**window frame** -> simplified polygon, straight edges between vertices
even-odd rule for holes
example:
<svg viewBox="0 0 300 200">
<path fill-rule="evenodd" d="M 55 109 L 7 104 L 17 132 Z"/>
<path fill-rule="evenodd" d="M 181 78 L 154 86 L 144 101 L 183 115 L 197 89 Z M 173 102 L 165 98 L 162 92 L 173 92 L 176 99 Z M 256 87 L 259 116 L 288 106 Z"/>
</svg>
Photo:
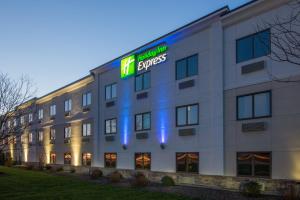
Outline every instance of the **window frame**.
<svg viewBox="0 0 300 200">
<path fill-rule="evenodd" d="M 65 126 L 64 129 L 64 139 L 70 139 L 72 136 L 72 128 L 69 124 L 69 126 Z M 66 129 L 70 129 L 69 137 L 66 137 Z"/>
<path fill-rule="evenodd" d="M 105 85 L 104 90 L 105 94 L 104 97 L 105 101 L 113 100 L 117 98 L 118 94 L 117 96 L 117 82 L 116 82 L 109 84 Z M 115 85 L 116 85 L 116 96 L 114 97 L 112 97 L 112 86 Z M 110 98 L 106 98 L 107 93 L 106 92 L 106 88 L 109 87 L 110 87 Z"/>
<path fill-rule="evenodd" d="M 175 162 L 176 173 L 183 173 L 194 174 L 198 174 L 199 172 L 200 163 L 199 165 L 200 160 L 200 156 L 199 152 L 175 152 L 175 158 L 176 164 Z M 198 163 L 197 172 L 180 171 L 177 170 L 178 161 L 177 160 L 177 155 L 179 154 L 197 154 L 198 158 Z M 186 164 L 187 166 L 187 163 Z M 185 167 L 186 169 L 186 166 Z"/>
<path fill-rule="evenodd" d="M 135 92 L 140 92 L 151 88 L 151 72 L 150 70 L 136 75 L 135 74 L 134 83 Z M 139 77 L 142 76 L 142 85 L 141 89 L 142 88 L 141 90 L 137 90 L 136 84 L 137 82 L 137 77 Z M 149 83 L 150 81 L 149 87 L 145 88 L 144 81 L 145 74 L 149 73 L 147 74 L 149 74 L 149 80 L 150 78 Z"/>
<path fill-rule="evenodd" d="M 49 137 L 50 135 L 50 141 L 51 141 L 56 139 L 56 129 L 54 128 L 50 128 L 50 132 Z M 53 135 L 52 134 L 53 132 L 51 131 L 54 131 L 54 137 L 52 137 Z"/>
<path fill-rule="evenodd" d="M 152 115 L 151 117 L 151 113 L 150 111 L 148 112 L 139 113 L 135 114 L 135 118 L 134 119 L 135 123 L 134 126 L 135 124 L 134 128 L 135 126 L 135 131 L 138 132 L 143 131 L 147 131 L 151 130 L 152 122 L 151 123 L 152 119 L 151 121 Z M 144 127 L 144 122 L 143 124 L 144 120 L 144 115 L 146 114 L 150 114 L 150 127 L 146 129 Z M 137 125 L 136 118 L 138 115 L 142 115 L 142 128 L 141 130 L 137 130 Z"/>
<path fill-rule="evenodd" d="M 196 53 L 194 54 L 193 54 L 189 56 L 179 59 L 175 61 L 175 80 L 177 81 L 185 79 L 190 77 L 195 76 L 199 74 L 199 55 L 200 54 Z M 193 75 L 188 76 L 190 75 L 188 75 L 189 70 L 188 63 L 187 63 L 185 71 L 186 76 L 182 78 L 178 78 L 177 75 L 177 63 L 182 61 L 185 60 L 185 62 L 188 62 L 188 59 L 192 57 L 193 57 L 196 56 L 197 58 L 197 74 Z"/>
<path fill-rule="evenodd" d="M 56 115 L 56 104 L 52 104 L 51 106 L 50 104 L 50 109 L 49 112 L 50 110 L 49 115 L 52 117 Z M 53 114 L 53 112 L 54 112 L 54 113 Z"/>
<path fill-rule="evenodd" d="M 82 124 L 82 137 L 88 137 L 92 135 L 92 123 L 90 122 L 85 122 L 83 123 Z M 84 125 L 89 125 L 90 127 L 90 133 L 89 134 L 85 134 L 84 136 Z M 86 132 L 88 130 L 86 127 Z"/>
<path fill-rule="evenodd" d="M 88 152 L 84 152 L 82 153 L 81 162 L 82 166 L 91 166 L 92 164 L 92 153 Z M 85 163 L 84 161 L 84 155 L 88 155 L 86 154 L 90 154 L 90 164 L 86 164 L 88 163 L 86 158 Z"/>
<path fill-rule="evenodd" d="M 151 152 L 135 152 L 134 154 L 134 158 L 135 164 L 134 162 L 135 166 L 135 170 L 144 170 L 151 171 L 152 167 L 152 157 Z M 142 154 L 143 158 L 143 167 L 141 169 L 137 168 L 137 167 L 136 163 L 137 164 L 136 160 L 137 154 Z M 149 169 L 145 169 L 144 158 L 144 154 L 149 154 L 150 156 L 150 167 Z"/>
<path fill-rule="evenodd" d="M 82 94 L 82 107 L 87 107 L 91 106 L 92 102 L 92 92 L 90 91 L 88 91 Z M 90 93 L 90 102 L 88 105 L 88 96 Z M 84 99 L 86 103 L 86 105 L 84 105 L 84 104 Z"/>
<path fill-rule="evenodd" d="M 241 95 L 236 96 L 236 119 L 237 121 L 248 120 L 255 119 L 268 118 L 272 117 L 272 90 L 267 90 L 263 91 L 257 92 Z M 269 93 L 270 100 L 269 104 L 269 108 L 270 112 L 269 115 L 263 116 L 255 117 L 255 95 L 262 94 L 264 93 Z M 248 97 L 246 96 L 251 96 L 252 100 L 252 117 L 244 118 L 239 118 L 239 98 Z"/>
<path fill-rule="evenodd" d="M 193 104 L 184 105 L 180 106 L 176 106 L 175 110 L 176 120 L 176 127 L 180 127 L 193 126 L 199 125 L 199 103 L 195 103 Z M 196 104 L 198 108 L 196 109 L 198 110 L 197 115 L 197 123 L 192 124 L 188 124 L 188 114 L 187 107 L 191 106 L 195 106 Z M 184 125 L 178 125 L 178 109 L 180 108 L 184 108 L 182 107 L 186 107 L 186 124 Z"/>
<path fill-rule="evenodd" d="M 38 111 L 38 119 L 41 120 L 44 118 L 44 109 L 42 108 L 41 107 Z"/>
<path fill-rule="evenodd" d="M 117 118 L 112 118 L 104 120 L 104 134 L 107 135 L 113 135 L 117 134 L 118 130 L 118 123 Z M 110 121 L 110 130 L 112 128 L 111 121 L 114 120 L 116 121 L 116 132 L 111 133 L 113 132 L 107 133 L 106 130 L 106 121 Z"/>
<path fill-rule="evenodd" d="M 117 152 L 105 152 L 104 155 L 104 167 L 107 168 L 111 168 L 112 169 L 117 168 L 117 163 L 118 157 Z M 111 155 L 114 154 L 116 155 L 115 166 L 116 167 L 108 166 L 106 164 L 106 155 L 110 155 L 110 159 L 108 160 L 111 160 Z"/>
<path fill-rule="evenodd" d="M 72 108 L 72 100 L 70 97 L 68 100 L 67 98 L 64 102 L 64 112 L 71 112 Z M 66 106 L 67 104 L 67 108 Z"/>
<path fill-rule="evenodd" d="M 271 51 L 271 29 L 269 28 L 262 30 L 258 32 L 253 33 L 242 37 L 238 38 L 235 43 L 236 43 L 236 54 L 235 52 L 236 58 L 236 64 L 237 64 L 248 61 L 252 59 L 254 59 L 269 55 L 270 55 Z M 269 31 L 270 35 L 269 40 L 269 49 L 267 54 L 262 56 L 255 57 L 254 54 L 255 56 L 254 43 L 254 39 L 255 35 L 261 34 L 262 33 L 266 31 Z M 249 59 L 241 61 L 238 61 L 238 41 L 240 41 L 244 39 L 248 38 L 251 37 L 252 39 L 252 57 Z"/>
<path fill-rule="evenodd" d="M 272 176 L 272 151 L 248 151 L 242 152 L 244 151 L 238 151 L 240 152 L 236 152 L 236 176 L 239 177 L 243 177 L 260 178 L 271 178 Z M 255 176 L 255 170 L 254 172 L 255 164 L 253 160 L 252 159 L 251 164 L 252 169 L 251 174 L 250 176 L 244 175 L 239 175 L 238 172 L 238 154 L 242 154 L 240 153 L 247 154 L 269 154 L 270 156 L 270 160 L 269 169 L 270 173 L 269 176 Z"/>
</svg>

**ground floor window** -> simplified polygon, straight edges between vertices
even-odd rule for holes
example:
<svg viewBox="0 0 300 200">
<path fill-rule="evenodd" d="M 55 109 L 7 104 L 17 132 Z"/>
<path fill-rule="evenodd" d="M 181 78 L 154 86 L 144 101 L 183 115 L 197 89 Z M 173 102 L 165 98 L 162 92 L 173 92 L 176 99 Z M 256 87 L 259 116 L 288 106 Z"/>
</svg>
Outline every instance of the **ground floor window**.
<svg viewBox="0 0 300 200">
<path fill-rule="evenodd" d="M 141 169 L 150 170 L 151 168 L 151 153 L 135 153 L 135 168 L 137 169 Z"/>
<path fill-rule="evenodd" d="M 271 153 L 267 152 L 241 152 L 237 153 L 237 175 L 240 176 L 246 176 L 265 177 L 270 177 L 271 175 Z"/>
<path fill-rule="evenodd" d="M 85 166 L 91 166 L 92 154 L 90 153 L 83 153 L 82 156 L 82 165 Z"/>
<path fill-rule="evenodd" d="M 110 168 L 116 168 L 117 156 L 117 154 L 115 153 L 105 153 L 104 155 L 105 163 L 105 167 Z"/>
<path fill-rule="evenodd" d="M 179 172 L 185 172 L 194 173 L 198 173 L 199 169 L 199 153 L 195 152 L 187 152 L 183 153 L 176 153 L 176 171 Z"/>
<path fill-rule="evenodd" d="M 51 152 L 50 155 L 50 164 L 56 164 L 56 154 L 53 152 Z"/>
<path fill-rule="evenodd" d="M 71 164 L 72 157 L 71 153 L 65 153 L 64 156 L 64 164 L 69 165 Z"/>
</svg>

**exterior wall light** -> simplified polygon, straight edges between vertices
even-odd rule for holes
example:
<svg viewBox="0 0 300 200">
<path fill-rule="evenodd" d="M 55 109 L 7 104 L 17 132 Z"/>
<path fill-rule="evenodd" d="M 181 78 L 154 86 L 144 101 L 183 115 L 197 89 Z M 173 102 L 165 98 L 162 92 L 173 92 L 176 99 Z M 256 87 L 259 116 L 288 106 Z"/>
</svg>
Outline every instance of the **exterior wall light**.
<svg viewBox="0 0 300 200">
<path fill-rule="evenodd" d="M 123 144 L 122 147 L 125 151 L 127 149 L 127 145 L 125 144 Z"/>
<path fill-rule="evenodd" d="M 166 146 L 165 143 L 160 143 L 160 147 L 161 149 L 165 149 Z"/>
</svg>

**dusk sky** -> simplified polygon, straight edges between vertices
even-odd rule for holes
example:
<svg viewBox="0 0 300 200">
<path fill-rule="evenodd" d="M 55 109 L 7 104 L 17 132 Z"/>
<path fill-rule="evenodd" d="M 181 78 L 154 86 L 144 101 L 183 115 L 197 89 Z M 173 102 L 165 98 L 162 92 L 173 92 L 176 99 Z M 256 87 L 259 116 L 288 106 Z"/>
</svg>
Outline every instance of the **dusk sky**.
<svg viewBox="0 0 300 200">
<path fill-rule="evenodd" d="M 16 78 L 23 74 L 30 75 L 38 89 L 37 96 L 43 95 L 78 79 L 88 74 L 90 70 L 158 37 L 226 5 L 232 9 L 249 1 L 247 0 L 184 0 L 180 1 L 168 0 L 132 0 L 124 1 L 110 0 L 104 1 L 94 0 L 0 0 L 0 72 L 8 73 L 11 77 Z"/>
</svg>

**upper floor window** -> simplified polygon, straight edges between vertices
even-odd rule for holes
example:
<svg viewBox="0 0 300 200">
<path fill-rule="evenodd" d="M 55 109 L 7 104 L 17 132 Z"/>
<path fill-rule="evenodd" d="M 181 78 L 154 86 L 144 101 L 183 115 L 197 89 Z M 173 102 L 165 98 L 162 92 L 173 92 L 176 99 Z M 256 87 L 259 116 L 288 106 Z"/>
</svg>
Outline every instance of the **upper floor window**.
<svg viewBox="0 0 300 200">
<path fill-rule="evenodd" d="M 251 119 L 265 117 L 270 117 L 271 115 L 271 91 L 266 91 L 268 92 L 263 92 L 252 94 L 240 96 L 237 97 L 237 118 L 238 120 L 247 119 Z"/>
<path fill-rule="evenodd" d="M 38 112 L 38 118 L 39 120 L 43 119 L 43 109 L 39 109 Z"/>
<path fill-rule="evenodd" d="M 22 125 L 24 125 L 25 121 L 25 116 L 21 116 L 20 119 L 21 126 Z"/>
<path fill-rule="evenodd" d="M 70 138 L 71 136 L 71 127 L 69 126 L 70 127 L 65 127 L 64 132 L 64 138 Z"/>
<path fill-rule="evenodd" d="M 135 78 L 135 91 L 139 91 L 144 90 L 150 88 L 151 83 L 150 76 L 150 71 L 148 72 L 146 72 L 142 74 L 137 75 Z"/>
<path fill-rule="evenodd" d="M 31 122 L 33 121 L 33 115 L 34 114 L 30 113 L 28 115 L 28 121 Z"/>
<path fill-rule="evenodd" d="M 56 130 L 53 128 L 51 128 L 50 131 L 50 140 L 55 140 L 56 136 Z"/>
<path fill-rule="evenodd" d="M 137 131 L 150 130 L 151 126 L 151 113 L 149 112 L 145 113 L 137 114 L 135 116 L 135 130 Z"/>
<path fill-rule="evenodd" d="M 41 142 L 43 141 L 43 131 L 39 131 L 38 134 L 38 141 Z"/>
<path fill-rule="evenodd" d="M 192 76 L 197 75 L 198 73 L 198 54 L 191 56 L 181 59 L 177 61 L 176 62 L 176 80 L 178 80 Z"/>
<path fill-rule="evenodd" d="M 50 108 L 50 116 L 52 116 L 56 115 L 56 105 L 51 105 Z"/>
<path fill-rule="evenodd" d="M 70 112 L 72 108 L 72 100 L 70 99 L 66 100 L 65 100 L 64 104 L 64 108 L 65 112 Z"/>
<path fill-rule="evenodd" d="M 199 122 L 199 113 L 198 113 L 199 108 L 198 104 L 192 104 L 194 105 L 190 105 L 180 106 L 176 108 L 176 126 L 182 126 L 197 125 Z"/>
<path fill-rule="evenodd" d="M 91 100 L 92 96 L 91 92 L 86 92 L 88 93 L 83 94 L 82 99 L 82 105 L 85 106 L 89 106 L 91 104 Z"/>
<path fill-rule="evenodd" d="M 90 136 L 91 134 L 91 123 L 84 123 L 82 126 L 82 136 Z"/>
<path fill-rule="evenodd" d="M 244 152 L 240 153 L 237 153 L 237 175 L 240 176 L 246 176 L 265 177 L 270 177 L 271 175 L 271 153 L 265 152 Z"/>
<path fill-rule="evenodd" d="M 21 136 L 21 142 L 22 144 L 26 143 L 26 136 L 27 135 L 23 134 Z"/>
<path fill-rule="evenodd" d="M 105 86 L 105 99 L 108 100 L 112 99 L 117 97 L 117 84 L 115 83 L 108 85 Z"/>
<path fill-rule="evenodd" d="M 32 143 L 33 141 L 33 133 L 31 131 L 28 135 L 28 139 L 29 143 Z"/>
<path fill-rule="evenodd" d="M 113 119 L 111 119 L 105 120 L 105 134 L 116 134 L 117 130 L 117 119 L 115 118 Z"/>
<path fill-rule="evenodd" d="M 245 61 L 267 55 L 270 53 L 271 46 L 270 39 L 270 29 L 268 29 L 242 38 L 237 40 L 236 43 L 236 61 L 237 63 Z"/>
<path fill-rule="evenodd" d="M 188 153 L 176 153 L 176 171 L 179 172 L 184 172 L 197 173 L 199 168 L 199 153 L 195 152 L 189 153 L 191 152 L 186 152 Z"/>
<path fill-rule="evenodd" d="M 17 125 L 17 119 L 15 118 L 14 117 L 13 122 L 14 127 L 18 126 Z"/>
</svg>

